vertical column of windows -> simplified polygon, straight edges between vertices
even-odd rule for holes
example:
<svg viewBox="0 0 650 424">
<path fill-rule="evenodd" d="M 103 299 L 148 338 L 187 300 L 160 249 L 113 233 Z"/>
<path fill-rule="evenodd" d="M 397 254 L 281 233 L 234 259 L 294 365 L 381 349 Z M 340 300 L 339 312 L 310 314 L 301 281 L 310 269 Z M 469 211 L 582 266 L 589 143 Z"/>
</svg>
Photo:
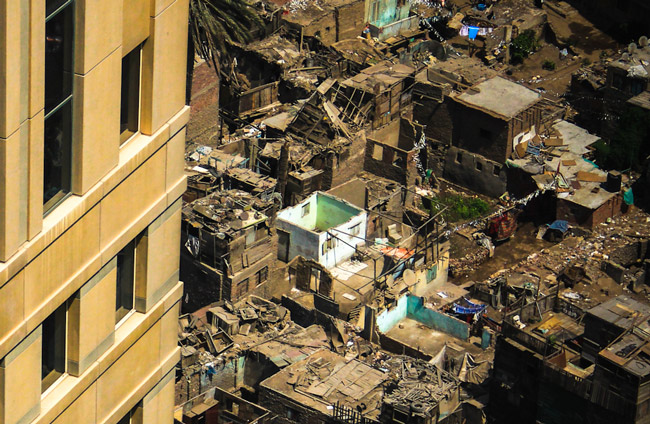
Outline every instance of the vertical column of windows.
<svg viewBox="0 0 650 424">
<path fill-rule="evenodd" d="M 46 4 L 45 45 L 45 93 L 44 180 L 43 200 L 45 213 L 50 210 L 70 191 L 71 181 L 72 129 L 72 121 L 74 42 L 74 0 L 47 0 Z"/>
</svg>

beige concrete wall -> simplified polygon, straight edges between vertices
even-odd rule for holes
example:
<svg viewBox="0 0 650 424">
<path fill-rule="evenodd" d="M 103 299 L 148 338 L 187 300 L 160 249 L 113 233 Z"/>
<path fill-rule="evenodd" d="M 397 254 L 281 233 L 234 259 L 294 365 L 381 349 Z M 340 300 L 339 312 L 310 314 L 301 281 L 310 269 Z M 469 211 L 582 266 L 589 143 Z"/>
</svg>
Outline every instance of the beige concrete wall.
<svg viewBox="0 0 650 424">
<path fill-rule="evenodd" d="M 138 262 L 138 271 L 137 276 L 140 281 L 136 285 L 135 304 L 138 311 L 145 312 L 163 296 L 178 280 L 179 276 L 180 256 L 178 250 L 180 243 L 180 229 L 182 200 L 180 198 L 171 206 L 148 227 L 145 235 L 147 242 L 141 244 L 136 255 L 143 260 Z"/>
<path fill-rule="evenodd" d="M 117 260 L 115 258 L 106 265 L 82 287 L 72 298 L 70 302 L 68 318 L 69 341 L 68 346 L 68 373 L 75 376 L 83 374 L 93 362 L 107 350 L 114 342 L 115 318 L 115 306 L 113 300 L 116 296 Z"/>
<path fill-rule="evenodd" d="M 43 210 L 44 58 L 44 20 L 45 0 L 0 1 L 0 423 L 114 423 L 137 405 L 142 423 L 172 423 L 174 365 L 178 361 L 177 320 L 183 285 L 177 281 L 180 237 L 180 198 L 186 186 L 183 170 L 184 140 L 189 108 L 184 106 L 188 0 L 75 0 L 75 63 L 73 113 L 73 193 L 44 217 Z M 143 42 L 142 131 L 120 147 L 119 127 L 121 63 L 122 56 Z M 68 302 L 67 373 L 42 396 L 41 391 L 41 323 L 59 306 Z M 143 231 L 146 238 L 146 259 L 138 268 L 136 287 L 143 305 L 115 326 L 116 253 Z"/>
<path fill-rule="evenodd" d="M 33 134 L 40 129 L 42 141 L 43 104 L 44 100 L 43 88 L 44 80 L 42 76 L 44 67 L 44 0 L 19 0 L 0 3 L 0 261 L 6 260 L 15 253 L 25 241 L 40 229 L 27 205 L 34 206 L 33 200 L 37 197 L 40 204 L 40 213 L 42 217 L 42 192 L 30 186 L 26 189 L 29 178 L 40 170 L 42 179 L 42 164 L 32 166 L 32 159 L 42 162 L 42 154 L 38 155 L 31 147 L 34 140 Z"/>
<path fill-rule="evenodd" d="M 137 46 L 146 40 L 150 32 L 150 14 L 151 0 L 123 0 L 123 16 L 122 39 L 122 55 L 125 56 Z"/>
<path fill-rule="evenodd" d="M 0 423 L 22 423 L 29 422 L 39 414 L 41 391 L 41 374 L 40 369 L 42 330 L 38 327 L 0 361 Z"/>
<path fill-rule="evenodd" d="M 185 101 L 185 83 L 187 47 L 189 2 L 180 0 L 152 0 L 151 30 L 150 35 L 143 47 L 143 59 L 141 131 L 146 134 L 153 134 L 169 119 L 181 109 Z"/>
</svg>

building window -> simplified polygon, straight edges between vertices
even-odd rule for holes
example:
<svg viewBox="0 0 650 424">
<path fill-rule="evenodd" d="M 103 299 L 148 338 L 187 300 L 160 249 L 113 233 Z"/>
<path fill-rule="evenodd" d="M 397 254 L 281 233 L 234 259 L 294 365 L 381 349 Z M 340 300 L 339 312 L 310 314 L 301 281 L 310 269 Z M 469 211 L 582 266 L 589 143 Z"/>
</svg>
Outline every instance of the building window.
<svg viewBox="0 0 650 424">
<path fill-rule="evenodd" d="M 287 406 L 286 413 L 287 419 L 295 421 L 298 421 L 299 419 L 299 415 L 298 411 L 292 408 L 288 407 Z"/>
<path fill-rule="evenodd" d="M 72 122 L 73 82 L 74 0 L 47 0 L 46 5 L 45 46 L 45 78 L 44 169 L 43 196 L 44 212 L 51 210 L 71 190 Z"/>
<path fill-rule="evenodd" d="M 477 161 L 476 163 L 475 161 L 475 167 L 477 171 L 481 172 L 483 169 L 483 165 L 482 163 Z"/>
<path fill-rule="evenodd" d="M 117 256 L 117 270 L 116 293 L 116 313 L 115 322 L 118 323 L 124 319 L 134 307 L 135 265 L 135 252 L 136 240 L 133 240 L 120 251 Z"/>
<path fill-rule="evenodd" d="M 58 308 L 47 318 L 43 321 L 42 328 L 42 392 L 44 392 L 66 372 L 66 344 L 67 306 L 66 302 Z"/>
<path fill-rule="evenodd" d="M 456 156 L 456 162 L 458 163 L 462 163 L 462 161 L 463 157 L 461 152 L 458 152 Z"/>
<path fill-rule="evenodd" d="M 397 167 L 400 168 L 403 166 L 404 160 L 402 157 L 395 152 L 393 158 L 392 165 Z"/>
<path fill-rule="evenodd" d="M 237 292 L 236 297 L 238 298 L 242 296 L 246 293 L 248 292 L 248 288 L 249 280 L 250 279 L 246 278 L 242 280 L 237 284 Z"/>
<path fill-rule="evenodd" d="M 258 272 L 258 279 L 257 284 L 258 286 L 267 281 L 268 277 L 268 266 L 266 266 L 259 271 Z"/>
<path fill-rule="evenodd" d="M 322 248 L 322 254 L 326 254 L 329 250 L 331 250 L 335 248 L 337 244 L 337 240 L 336 238 L 330 237 L 323 243 Z"/>
<path fill-rule="evenodd" d="M 138 46 L 126 55 L 122 60 L 121 100 L 120 127 L 120 144 L 124 144 L 130 137 L 139 131 L 140 95 L 141 65 L 141 55 L 142 47 Z"/>
<path fill-rule="evenodd" d="M 140 419 L 134 419 L 137 410 L 140 406 L 140 404 L 138 404 L 116 423 L 117 424 L 130 424 L 141 421 L 141 416 Z"/>
<path fill-rule="evenodd" d="M 372 156 L 374 160 L 380 161 L 383 160 L 383 146 L 382 146 L 378 144 L 374 144 L 373 148 L 373 152 Z"/>
<path fill-rule="evenodd" d="M 484 139 L 491 140 L 492 138 L 492 132 L 483 128 L 479 128 L 479 133 L 480 137 Z"/>
<path fill-rule="evenodd" d="M 307 216 L 310 212 L 310 203 L 306 203 L 308 204 L 303 205 L 301 211 L 301 217 L 303 217 Z"/>
</svg>

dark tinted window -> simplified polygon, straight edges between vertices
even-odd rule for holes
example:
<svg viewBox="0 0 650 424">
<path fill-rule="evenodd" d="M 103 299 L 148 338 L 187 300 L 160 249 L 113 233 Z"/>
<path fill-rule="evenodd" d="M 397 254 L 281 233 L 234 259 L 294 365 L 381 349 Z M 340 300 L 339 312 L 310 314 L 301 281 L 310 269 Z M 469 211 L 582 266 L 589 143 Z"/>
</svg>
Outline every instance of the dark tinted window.
<svg viewBox="0 0 650 424">
<path fill-rule="evenodd" d="M 139 130 L 140 81 L 141 46 L 139 46 L 124 57 L 122 61 L 121 101 L 120 129 L 121 135 L 121 143 L 125 142 L 128 138 Z"/>
<path fill-rule="evenodd" d="M 66 326 L 67 304 L 62 305 L 45 320 L 42 325 L 42 391 L 46 390 L 66 371 Z"/>
<path fill-rule="evenodd" d="M 135 250 L 136 240 L 132 241 L 119 252 L 117 256 L 117 276 L 116 299 L 116 323 L 121 320 L 133 309 L 134 303 L 135 262 Z"/>
<path fill-rule="evenodd" d="M 74 17 L 74 0 L 46 0 L 45 48 L 45 114 L 43 195 L 44 211 L 46 212 L 53 208 L 71 189 L 72 117 Z"/>
<path fill-rule="evenodd" d="M 72 70 L 73 58 L 73 10 L 72 3 L 71 3 L 47 20 L 46 27 L 45 68 L 45 114 L 49 113 L 72 94 L 72 80 L 73 74 Z"/>
<path fill-rule="evenodd" d="M 45 122 L 44 153 L 44 205 L 55 204 L 70 189 L 71 149 L 72 130 L 71 125 L 72 102 L 67 102 L 55 112 L 49 116 Z"/>
</svg>

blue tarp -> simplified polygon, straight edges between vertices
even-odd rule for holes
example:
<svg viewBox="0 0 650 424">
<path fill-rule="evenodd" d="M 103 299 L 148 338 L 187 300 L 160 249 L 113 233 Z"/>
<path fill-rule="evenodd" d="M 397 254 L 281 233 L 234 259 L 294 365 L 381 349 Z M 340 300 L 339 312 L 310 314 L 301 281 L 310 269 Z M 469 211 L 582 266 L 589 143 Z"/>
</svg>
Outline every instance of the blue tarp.
<svg viewBox="0 0 650 424">
<path fill-rule="evenodd" d="M 548 228 L 553 230 L 557 230 L 563 233 L 565 233 L 568 231 L 569 225 L 567 221 L 563 220 L 557 220 L 550 224 Z"/>
<path fill-rule="evenodd" d="M 470 307 L 463 307 L 454 303 L 453 308 L 454 312 L 460 314 L 464 314 L 466 315 L 480 313 L 484 311 L 487 307 L 487 305 L 478 305 Z"/>
<path fill-rule="evenodd" d="M 470 26 L 469 28 L 468 26 L 468 36 L 470 40 L 474 40 L 477 37 L 479 29 L 478 27 L 474 27 Z"/>
</svg>

